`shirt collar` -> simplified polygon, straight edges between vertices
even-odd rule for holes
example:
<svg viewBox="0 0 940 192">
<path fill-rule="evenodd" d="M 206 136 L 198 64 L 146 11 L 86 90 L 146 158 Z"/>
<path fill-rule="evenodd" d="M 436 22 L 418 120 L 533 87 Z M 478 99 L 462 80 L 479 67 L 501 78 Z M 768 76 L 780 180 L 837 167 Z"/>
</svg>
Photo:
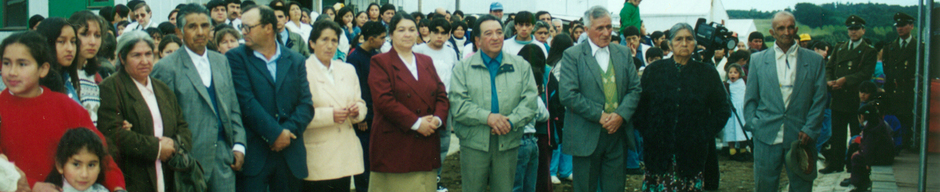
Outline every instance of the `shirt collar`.
<svg viewBox="0 0 940 192">
<path fill-rule="evenodd" d="M 597 52 L 597 51 L 602 50 L 608 50 L 606 49 L 610 46 L 604 47 L 602 48 L 597 45 L 592 41 L 589 39 L 585 40 L 590 44 L 592 52 L 592 56 L 595 56 Z"/>
<path fill-rule="evenodd" d="M 798 49 L 799 49 L 797 42 L 790 46 L 790 48 L 785 53 L 779 46 L 777 43 L 774 43 L 775 57 L 777 59 L 781 59 L 785 55 L 788 57 L 795 57 Z"/>
<path fill-rule="evenodd" d="M 286 40 L 288 39 L 290 34 L 287 29 L 286 27 L 279 33 L 281 36 L 282 37 L 278 40 L 284 41 L 279 43 L 281 43 L 286 44 Z"/>
<path fill-rule="evenodd" d="M 281 54 L 280 45 L 276 46 L 276 51 L 275 53 L 270 60 L 266 58 L 263 54 L 255 50 L 253 50 L 254 56 L 258 58 L 267 63 L 271 63 L 277 61 Z"/>
<path fill-rule="evenodd" d="M 143 85 L 142 83 L 131 77 L 131 78 L 134 82 L 139 90 L 146 90 L 150 92 L 151 93 L 153 93 L 153 81 L 148 75 L 147 80 L 148 84 L 147 85 Z"/>
<path fill-rule="evenodd" d="M 482 57 L 483 61 L 485 65 L 489 65 L 493 62 L 495 62 L 498 66 L 498 64 L 502 63 L 502 50 L 495 58 L 491 58 L 485 53 L 484 53 L 481 51 L 480 53 Z"/>
<path fill-rule="evenodd" d="M 184 46 L 184 48 L 191 58 L 195 60 L 196 59 L 207 61 L 208 61 L 207 52 L 209 50 L 204 51 L 203 55 L 199 55 L 187 47 Z"/>
<path fill-rule="evenodd" d="M 316 63 L 319 68 L 325 72 L 332 73 L 333 69 L 334 69 L 334 65 L 332 64 L 332 60 L 330 61 L 331 63 L 328 68 L 325 64 L 324 64 L 318 59 L 313 59 Z"/>
<path fill-rule="evenodd" d="M 909 37 L 905 39 L 903 39 L 902 38 L 901 43 L 905 43 L 909 44 L 911 41 L 913 37 L 913 35 L 909 35 Z"/>
</svg>

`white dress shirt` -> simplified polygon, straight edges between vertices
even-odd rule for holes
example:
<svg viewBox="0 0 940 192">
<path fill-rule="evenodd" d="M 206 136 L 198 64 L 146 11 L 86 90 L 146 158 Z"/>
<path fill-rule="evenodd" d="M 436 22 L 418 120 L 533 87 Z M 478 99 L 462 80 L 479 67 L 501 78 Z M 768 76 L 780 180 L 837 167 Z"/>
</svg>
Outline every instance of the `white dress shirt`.
<svg viewBox="0 0 940 192">
<path fill-rule="evenodd" d="M 798 44 L 794 43 L 785 53 L 775 42 L 774 47 L 776 63 L 777 75 L 780 89 L 785 109 L 787 108 L 789 103 L 796 77 L 796 72 L 798 65 L 797 60 Z M 783 143 L 784 127 L 786 125 L 782 125 L 773 144 L 778 144 Z"/>
<path fill-rule="evenodd" d="M 159 138 L 163 137 L 164 127 L 162 120 L 162 118 L 155 94 L 153 90 L 152 79 L 148 76 L 147 85 L 142 84 L 135 79 L 133 80 L 146 103 L 149 109 L 151 116 L 153 124 L 153 132 L 155 137 Z M 155 160 L 156 177 L 157 181 L 156 186 L 158 192 L 161 192 L 165 191 L 165 185 L 162 168 L 162 163 L 159 158 Z M 159 157 L 161 147 L 163 146 L 158 146 L 158 152 L 157 156 Z"/>
<path fill-rule="evenodd" d="M 610 57 L 609 46 L 606 46 L 602 48 L 598 46 L 590 40 L 586 40 L 588 41 L 590 45 L 592 50 L 592 54 L 597 61 L 602 71 L 606 73 L 610 61 Z"/>
<path fill-rule="evenodd" d="M 332 59 L 330 64 L 328 67 L 324 64 L 318 59 L 313 59 L 321 70 L 321 75 L 325 76 L 329 80 L 330 84 L 335 84 L 334 73 L 334 63 L 332 63 Z"/>
</svg>

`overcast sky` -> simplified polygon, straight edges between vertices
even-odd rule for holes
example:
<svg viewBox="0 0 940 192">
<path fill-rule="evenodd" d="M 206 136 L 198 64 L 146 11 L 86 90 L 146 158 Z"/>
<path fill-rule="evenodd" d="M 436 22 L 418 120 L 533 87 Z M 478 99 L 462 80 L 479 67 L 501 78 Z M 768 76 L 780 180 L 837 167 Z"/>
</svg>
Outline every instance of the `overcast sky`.
<svg viewBox="0 0 940 192">
<path fill-rule="evenodd" d="M 759 1 L 751 0 L 721 0 L 726 10 L 746 10 L 755 9 L 763 11 L 782 10 L 789 7 L 791 8 L 798 3 L 803 2 L 812 2 L 818 4 L 837 2 L 869 3 L 867 2 L 908 6 L 911 5 L 917 5 L 919 1 L 917 0 L 812 0 L 814 1 L 806 0 L 757 0 Z"/>
</svg>

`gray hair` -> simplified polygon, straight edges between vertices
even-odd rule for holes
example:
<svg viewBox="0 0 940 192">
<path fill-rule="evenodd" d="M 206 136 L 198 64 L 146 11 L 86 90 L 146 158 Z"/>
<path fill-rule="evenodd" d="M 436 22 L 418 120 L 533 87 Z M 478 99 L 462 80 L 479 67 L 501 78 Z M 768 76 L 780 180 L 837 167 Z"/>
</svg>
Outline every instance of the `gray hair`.
<svg viewBox="0 0 940 192">
<path fill-rule="evenodd" d="M 610 14 L 607 9 L 601 6 L 593 6 L 586 11 L 583 17 L 583 21 L 584 25 L 585 28 L 589 28 L 591 25 L 592 20 L 599 18 L 606 17 L 610 17 Z"/>
<path fill-rule="evenodd" d="M 555 23 L 562 24 L 563 24 L 561 19 L 553 19 L 552 22 L 553 26 Z"/>
<path fill-rule="evenodd" d="M 550 31 L 553 27 L 549 24 L 544 21 L 542 21 L 540 20 L 536 22 L 532 30 L 532 34 L 533 34 L 537 31 L 542 28 L 545 28 Z"/>
<path fill-rule="evenodd" d="M 696 35 L 696 33 L 693 27 L 687 23 L 678 23 L 671 28 L 670 27 L 669 33 L 670 31 L 668 38 L 667 36 L 667 40 L 671 45 L 671 43 L 676 35 L 681 30 L 688 30 L 694 38 Z M 694 43 L 697 45 L 697 42 Z"/>
<path fill-rule="evenodd" d="M 787 11 L 780 11 L 776 13 L 775 12 L 774 16 L 771 21 L 772 21 L 772 29 L 776 27 L 775 24 L 777 23 L 773 21 L 775 21 L 779 18 L 785 18 L 789 17 L 791 20 L 792 18 L 795 24 L 795 16 L 791 13 Z"/>
<path fill-rule="evenodd" d="M 210 16 L 209 12 L 206 7 L 196 3 L 191 3 L 189 4 L 183 4 L 180 9 L 177 15 L 177 27 L 180 31 L 180 35 L 182 36 L 185 30 L 183 30 L 187 22 L 186 16 L 192 14 L 204 14 L 207 18 L 208 21 L 213 22 Z"/>
<path fill-rule="evenodd" d="M 118 71 L 121 71 L 123 68 L 121 62 L 122 60 L 126 60 L 126 57 L 136 44 L 142 41 L 147 43 L 151 49 L 155 49 L 155 45 L 153 40 L 150 35 L 143 31 L 137 30 L 124 33 L 118 38 L 116 53 L 118 58 L 116 62 L 116 66 L 118 67 Z"/>
</svg>

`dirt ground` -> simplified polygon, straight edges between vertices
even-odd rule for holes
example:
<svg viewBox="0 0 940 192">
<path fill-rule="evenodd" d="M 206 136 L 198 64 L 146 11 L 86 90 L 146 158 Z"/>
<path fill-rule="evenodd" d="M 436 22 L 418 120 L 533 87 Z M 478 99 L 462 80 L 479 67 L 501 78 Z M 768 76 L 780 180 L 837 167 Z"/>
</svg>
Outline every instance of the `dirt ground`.
<svg viewBox="0 0 940 192">
<path fill-rule="evenodd" d="M 720 186 L 718 191 L 752 191 L 754 186 L 753 169 L 753 162 L 741 162 L 735 161 L 723 156 L 719 156 L 719 166 L 721 174 Z M 459 154 L 454 154 L 447 157 L 443 165 L 444 169 L 442 176 L 442 181 L 450 192 L 462 192 L 460 184 L 460 175 Z M 643 175 L 628 175 L 627 178 L 625 191 L 641 191 L 641 183 L 643 179 Z M 567 180 L 562 180 L 562 183 L 554 185 L 554 192 L 566 192 L 573 191 L 572 186 L 572 182 Z M 781 186 L 786 186 L 786 176 L 782 175 L 781 180 Z"/>
</svg>

